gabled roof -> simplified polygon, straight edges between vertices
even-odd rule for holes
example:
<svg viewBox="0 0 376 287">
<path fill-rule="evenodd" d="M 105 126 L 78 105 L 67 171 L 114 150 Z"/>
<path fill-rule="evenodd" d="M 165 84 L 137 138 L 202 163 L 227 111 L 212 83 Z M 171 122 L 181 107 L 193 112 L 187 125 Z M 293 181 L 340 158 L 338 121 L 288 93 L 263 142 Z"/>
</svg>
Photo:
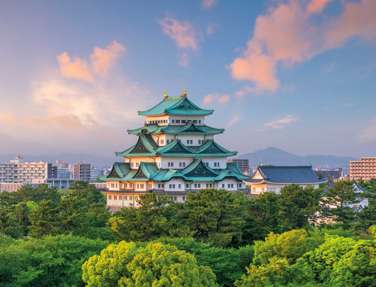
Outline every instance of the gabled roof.
<svg viewBox="0 0 376 287">
<path fill-rule="evenodd" d="M 200 108 L 188 99 L 186 94 L 175 97 L 169 96 L 165 96 L 163 100 L 156 105 L 151 108 L 147 110 L 138 112 L 139 115 L 148 116 L 158 116 L 167 114 L 170 115 L 177 115 L 200 116 L 204 116 L 212 114 L 214 110 L 208 110 Z"/>
<path fill-rule="evenodd" d="M 129 129 L 126 131 L 130 134 L 138 135 L 143 134 L 161 134 L 159 133 L 176 135 L 183 134 L 198 134 L 213 135 L 223 133 L 224 129 L 215 128 L 205 125 L 196 125 L 190 122 L 190 124 L 179 126 L 181 125 L 171 125 L 163 126 L 153 125 L 149 125 L 139 128 L 133 129 Z"/>
<path fill-rule="evenodd" d="M 226 149 L 217 143 L 213 140 L 207 140 L 204 144 L 197 149 L 195 153 L 198 154 L 226 154 L 226 156 L 233 156 L 237 154 L 237 152 L 233 152 Z"/>
<path fill-rule="evenodd" d="M 136 144 L 125 150 L 121 152 L 117 152 L 116 155 L 119 156 L 125 156 L 129 154 L 131 154 L 137 156 L 151 155 L 155 155 L 155 151 L 157 148 L 157 146 L 153 139 L 150 135 L 146 135 L 142 134 L 143 135 L 140 135 Z"/>
<path fill-rule="evenodd" d="M 170 155 L 175 154 L 179 155 L 184 154 L 191 154 L 192 152 L 189 148 L 182 144 L 180 140 L 174 140 L 168 144 L 157 149 L 157 154 L 162 155 Z"/>
<path fill-rule="evenodd" d="M 107 177 L 116 178 L 121 178 L 128 174 L 130 170 L 130 165 L 129 163 L 121 162 L 115 162 L 110 172 Z"/>
<path fill-rule="evenodd" d="M 198 178 L 196 177 L 205 178 L 212 178 L 214 179 L 217 175 L 217 173 L 206 165 L 201 159 L 196 159 L 184 169 L 180 172 L 186 177 L 189 178 Z"/>
<path fill-rule="evenodd" d="M 322 182 L 326 182 L 326 180 L 320 181 L 313 170 L 311 166 L 279 166 L 265 165 L 261 165 L 257 167 L 256 174 L 257 170 L 261 175 L 263 179 L 250 179 L 250 181 L 263 181 L 272 183 L 291 184 L 318 184 Z"/>
</svg>

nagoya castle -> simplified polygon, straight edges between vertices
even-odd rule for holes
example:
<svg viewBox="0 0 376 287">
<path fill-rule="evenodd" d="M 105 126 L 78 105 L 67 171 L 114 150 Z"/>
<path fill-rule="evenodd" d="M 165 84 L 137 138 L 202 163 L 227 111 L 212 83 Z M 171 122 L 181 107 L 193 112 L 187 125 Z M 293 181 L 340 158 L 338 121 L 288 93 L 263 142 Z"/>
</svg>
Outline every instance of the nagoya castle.
<svg viewBox="0 0 376 287">
<path fill-rule="evenodd" d="M 107 206 L 114 210 L 124 207 L 135 206 L 139 205 L 140 196 L 146 193 L 152 192 L 169 195 L 175 202 L 185 202 L 187 192 L 193 192 L 204 189 L 223 189 L 231 191 L 236 191 L 246 188 L 242 180 L 247 179 L 234 164 L 227 162 L 227 158 L 236 155 L 236 152 L 228 150 L 216 142 L 214 137 L 224 132 L 224 129 L 211 127 L 206 124 L 206 117 L 210 115 L 215 111 L 201 108 L 188 99 L 187 92 L 179 96 L 169 96 L 165 94 L 163 100 L 151 108 L 144 111 L 138 111 L 139 115 L 144 117 L 144 127 L 128 130 L 128 133 L 137 137 L 136 144 L 122 151 L 115 154 L 123 158 L 123 162 L 116 162 L 105 179 L 107 188 Z"/>
</svg>

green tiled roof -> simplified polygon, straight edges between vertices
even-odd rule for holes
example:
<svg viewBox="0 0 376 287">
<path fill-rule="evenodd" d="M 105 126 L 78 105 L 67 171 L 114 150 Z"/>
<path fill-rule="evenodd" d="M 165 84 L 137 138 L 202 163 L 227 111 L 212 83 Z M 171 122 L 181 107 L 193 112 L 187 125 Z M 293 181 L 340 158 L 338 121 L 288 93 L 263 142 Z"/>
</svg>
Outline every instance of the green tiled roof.
<svg viewBox="0 0 376 287">
<path fill-rule="evenodd" d="M 201 146 L 186 146 L 182 144 L 180 140 L 175 140 L 164 146 L 158 147 L 155 143 L 151 136 L 141 134 L 135 145 L 121 152 L 116 153 L 117 156 L 127 157 L 146 156 L 157 156 L 180 157 L 192 157 L 196 158 L 209 157 L 226 157 L 233 156 L 237 154 L 236 152 L 230 151 L 221 146 L 213 140 L 208 140 L 204 142 Z"/>
<path fill-rule="evenodd" d="M 192 163 L 185 168 L 180 170 L 170 169 L 158 169 L 154 163 L 141 163 L 138 170 L 131 170 L 128 163 L 115 163 L 110 173 L 105 180 L 111 180 L 134 181 L 145 180 L 160 181 L 162 182 L 171 180 L 173 178 L 181 178 L 187 181 L 220 181 L 226 178 L 233 178 L 240 181 L 248 178 L 242 174 L 237 168 L 230 164 L 228 165 L 227 169 L 211 169 L 200 159 L 195 159 Z"/>
<path fill-rule="evenodd" d="M 186 134 L 198 134 L 213 135 L 222 133 L 225 129 L 219 129 L 204 125 L 196 125 L 192 123 L 187 125 L 182 126 L 174 125 L 162 126 L 154 125 L 150 125 L 140 128 L 133 129 L 129 129 L 127 133 L 137 135 L 144 134 L 160 134 L 160 133 L 173 135 Z"/>
<path fill-rule="evenodd" d="M 156 151 L 158 147 L 151 136 L 149 135 L 141 134 L 143 135 L 140 135 L 136 144 L 125 150 L 121 152 L 117 152 L 116 155 L 119 156 L 131 155 L 136 156 L 152 156 L 156 154 Z"/>
<path fill-rule="evenodd" d="M 186 95 L 183 95 L 175 97 L 169 96 L 165 96 L 163 100 L 153 107 L 147 110 L 138 112 L 139 115 L 148 116 L 158 116 L 167 114 L 170 115 L 176 115 L 199 116 L 204 116 L 212 114 L 214 110 L 209 110 L 203 109 L 199 107 L 189 100 Z"/>
</svg>

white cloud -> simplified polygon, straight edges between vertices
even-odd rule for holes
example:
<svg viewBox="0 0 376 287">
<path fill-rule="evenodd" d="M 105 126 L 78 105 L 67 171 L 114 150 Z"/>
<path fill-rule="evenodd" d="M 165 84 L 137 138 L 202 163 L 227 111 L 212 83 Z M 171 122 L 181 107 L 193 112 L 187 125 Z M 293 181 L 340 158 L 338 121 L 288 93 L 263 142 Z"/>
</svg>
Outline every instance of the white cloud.
<svg viewBox="0 0 376 287">
<path fill-rule="evenodd" d="M 292 115 L 287 115 L 283 117 L 282 118 L 271 121 L 264 124 L 265 127 L 273 129 L 280 129 L 286 127 L 286 126 L 296 122 L 298 121 L 298 118 Z"/>
</svg>

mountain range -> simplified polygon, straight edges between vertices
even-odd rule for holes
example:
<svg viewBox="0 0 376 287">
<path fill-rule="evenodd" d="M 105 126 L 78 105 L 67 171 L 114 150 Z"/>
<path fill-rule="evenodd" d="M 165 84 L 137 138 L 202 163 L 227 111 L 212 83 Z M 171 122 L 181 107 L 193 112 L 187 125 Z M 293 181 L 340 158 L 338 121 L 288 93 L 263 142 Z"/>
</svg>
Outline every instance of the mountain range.
<svg viewBox="0 0 376 287">
<path fill-rule="evenodd" d="M 268 148 L 255 151 L 256 152 L 247 153 L 239 155 L 237 158 L 248 159 L 251 168 L 255 168 L 258 164 L 283 165 L 312 165 L 313 167 L 326 168 L 340 168 L 347 169 L 349 161 L 355 158 L 345 156 L 323 155 L 298 155 L 291 153 L 285 151 L 281 149 L 273 147 L 268 147 Z"/>
</svg>

